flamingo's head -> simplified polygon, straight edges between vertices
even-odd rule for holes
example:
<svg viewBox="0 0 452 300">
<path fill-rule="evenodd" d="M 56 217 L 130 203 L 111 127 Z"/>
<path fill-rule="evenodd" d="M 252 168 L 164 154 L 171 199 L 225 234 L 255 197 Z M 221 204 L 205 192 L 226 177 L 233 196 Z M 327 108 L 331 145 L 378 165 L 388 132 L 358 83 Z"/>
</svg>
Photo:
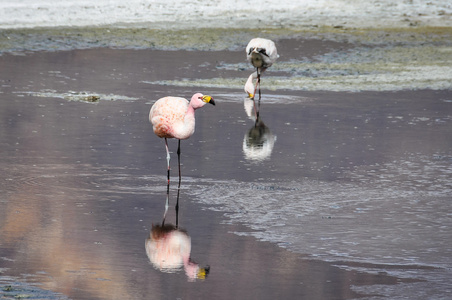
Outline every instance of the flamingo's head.
<svg viewBox="0 0 452 300">
<path fill-rule="evenodd" d="M 200 93 L 197 93 L 193 95 L 190 102 L 194 109 L 200 108 L 201 107 L 208 103 L 215 105 L 214 99 L 210 96 L 208 95 L 204 95 Z"/>
</svg>

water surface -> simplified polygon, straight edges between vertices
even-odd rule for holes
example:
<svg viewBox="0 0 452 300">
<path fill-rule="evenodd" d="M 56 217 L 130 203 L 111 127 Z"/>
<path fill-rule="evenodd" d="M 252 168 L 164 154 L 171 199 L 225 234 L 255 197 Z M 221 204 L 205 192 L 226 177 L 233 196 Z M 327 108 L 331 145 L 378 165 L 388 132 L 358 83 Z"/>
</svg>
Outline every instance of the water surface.
<svg viewBox="0 0 452 300">
<path fill-rule="evenodd" d="M 448 90 L 424 90 L 389 92 L 330 92 L 291 90 L 264 91 L 260 108 L 260 132 L 265 134 L 265 154 L 250 156 L 246 141 L 256 122 L 248 114 L 243 91 L 234 86 L 206 87 L 175 86 L 161 80 L 205 79 L 213 76 L 229 80 L 246 79 L 249 70 L 228 70 L 211 64 L 219 54 L 227 65 L 243 60 L 241 51 L 203 52 L 93 49 L 73 51 L 32 53 L 24 56 L 4 55 L 0 57 L 2 74 L 0 98 L 1 113 L 0 145 L 2 174 L 0 178 L 0 277 L 4 297 L 19 293 L 47 299 L 138 299 L 155 296 L 165 299 L 211 297 L 223 299 L 240 298 L 272 299 L 276 298 L 347 299 L 362 297 L 369 299 L 438 299 L 450 297 L 450 252 L 452 147 L 451 143 L 452 93 Z M 211 269 L 207 279 L 191 282 L 183 272 L 163 273 L 153 267 L 146 256 L 144 244 L 153 224 L 161 223 L 166 195 L 166 165 L 164 143 L 153 134 L 147 119 L 152 102 L 168 94 L 189 97 L 197 91 L 212 95 L 218 104 L 198 110 L 195 136 L 182 142 L 183 177 L 179 221 L 192 237 L 192 260 Z M 173 183 L 170 193 L 171 203 L 168 222 L 175 222 L 174 204 L 177 187 Z M 171 140 L 172 166 L 176 169 L 176 142 Z"/>
</svg>

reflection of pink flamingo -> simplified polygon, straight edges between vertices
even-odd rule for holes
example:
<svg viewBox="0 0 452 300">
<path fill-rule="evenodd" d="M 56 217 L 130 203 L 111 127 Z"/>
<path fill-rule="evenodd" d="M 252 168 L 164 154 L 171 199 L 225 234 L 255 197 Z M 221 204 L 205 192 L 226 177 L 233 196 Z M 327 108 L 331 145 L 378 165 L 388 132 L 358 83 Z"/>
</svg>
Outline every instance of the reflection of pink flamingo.
<svg viewBox="0 0 452 300">
<path fill-rule="evenodd" d="M 179 164 L 179 184 L 181 179 L 180 166 L 180 140 L 189 138 L 194 133 L 195 127 L 195 110 L 202 107 L 207 103 L 215 104 L 215 103 L 211 96 L 205 96 L 200 93 L 195 93 L 189 103 L 185 98 L 175 97 L 165 97 L 158 100 L 154 103 L 150 111 L 149 119 L 153 126 L 154 133 L 158 136 L 165 139 L 165 143 L 167 155 L 168 175 L 168 184 L 170 179 L 170 156 L 167 142 L 167 138 L 174 138 L 178 139 L 178 148 L 177 152 Z"/>
<path fill-rule="evenodd" d="M 260 74 L 264 71 L 274 63 L 279 56 L 274 42 L 270 40 L 261 38 L 254 38 L 247 44 L 246 50 L 247 58 L 252 65 L 256 68 L 256 72 L 253 72 L 249 77 L 245 85 L 245 90 L 250 98 L 254 98 L 257 88 L 259 88 L 259 96 L 260 94 Z M 257 79 L 256 83 L 254 86 L 253 81 Z"/>
<path fill-rule="evenodd" d="M 154 267 L 164 272 L 174 272 L 178 270 L 183 266 L 186 274 L 189 280 L 193 281 L 197 279 L 205 279 L 209 271 L 209 267 L 202 268 L 190 259 L 191 245 L 191 239 L 185 230 L 179 229 L 173 225 L 169 224 L 167 225 L 153 225 L 149 238 L 146 239 L 145 246 L 147 255 Z"/>
</svg>

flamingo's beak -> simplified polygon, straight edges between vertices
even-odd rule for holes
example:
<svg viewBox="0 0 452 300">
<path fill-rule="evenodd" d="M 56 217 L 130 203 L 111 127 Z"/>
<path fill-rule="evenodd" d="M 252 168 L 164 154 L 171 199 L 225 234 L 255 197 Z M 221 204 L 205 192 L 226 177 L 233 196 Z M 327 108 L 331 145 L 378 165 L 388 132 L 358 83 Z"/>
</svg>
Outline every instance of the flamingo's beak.
<svg viewBox="0 0 452 300">
<path fill-rule="evenodd" d="M 206 279 L 206 278 L 210 271 L 210 266 L 206 266 L 205 268 L 200 268 L 197 274 L 197 278 L 200 279 Z"/>
<path fill-rule="evenodd" d="M 214 99 L 210 96 L 206 95 L 205 94 L 202 98 L 203 101 L 207 103 L 209 103 L 213 105 L 215 105 Z"/>
</svg>

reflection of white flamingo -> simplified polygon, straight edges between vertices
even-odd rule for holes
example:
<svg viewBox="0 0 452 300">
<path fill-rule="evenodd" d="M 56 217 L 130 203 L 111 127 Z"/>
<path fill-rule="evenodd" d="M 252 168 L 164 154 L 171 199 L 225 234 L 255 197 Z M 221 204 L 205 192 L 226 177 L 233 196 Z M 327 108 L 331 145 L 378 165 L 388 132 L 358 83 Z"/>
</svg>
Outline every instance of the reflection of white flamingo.
<svg viewBox="0 0 452 300">
<path fill-rule="evenodd" d="M 259 116 L 255 121 L 254 126 L 245 134 L 243 142 L 243 150 L 246 159 L 253 161 L 262 161 L 270 157 L 275 143 L 277 138 L 263 122 Z"/>
<path fill-rule="evenodd" d="M 253 113 L 253 111 L 255 108 L 255 104 L 254 100 L 247 97 L 245 97 L 244 100 L 244 108 L 245 112 L 249 118 L 250 119 L 254 121 L 256 121 L 256 114 Z"/>
<path fill-rule="evenodd" d="M 179 184 L 181 179 L 180 166 L 180 140 L 189 138 L 194 133 L 195 127 L 195 110 L 202 107 L 207 103 L 215 104 L 215 103 L 211 96 L 205 96 L 200 93 L 195 93 L 189 102 L 185 98 L 175 97 L 165 97 L 158 100 L 154 103 L 150 111 L 149 120 L 152 123 L 154 132 L 158 137 L 165 139 L 165 143 L 167 155 L 168 174 L 168 184 L 170 179 L 170 156 L 167 142 L 167 138 L 174 138 L 178 139 L 178 148 L 177 152 L 179 164 Z"/>
<path fill-rule="evenodd" d="M 205 279 L 210 267 L 202 268 L 190 259 L 191 245 L 191 239 L 187 232 L 170 224 L 167 225 L 153 225 L 149 238 L 146 239 L 145 246 L 148 257 L 154 267 L 164 272 L 174 272 L 183 267 L 188 278 L 191 282 L 197 279 Z"/>
<path fill-rule="evenodd" d="M 270 40 L 261 38 L 254 38 L 247 44 L 246 50 L 247 58 L 252 65 L 256 68 L 256 72 L 253 72 L 249 77 L 245 85 L 245 91 L 250 98 L 254 98 L 257 89 L 259 89 L 259 96 L 260 94 L 260 74 L 264 71 L 274 63 L 279 56 L 274 42 Z M 256 80 L 256 84 L 252 84 L 254 80 Z"/>
</svg>

